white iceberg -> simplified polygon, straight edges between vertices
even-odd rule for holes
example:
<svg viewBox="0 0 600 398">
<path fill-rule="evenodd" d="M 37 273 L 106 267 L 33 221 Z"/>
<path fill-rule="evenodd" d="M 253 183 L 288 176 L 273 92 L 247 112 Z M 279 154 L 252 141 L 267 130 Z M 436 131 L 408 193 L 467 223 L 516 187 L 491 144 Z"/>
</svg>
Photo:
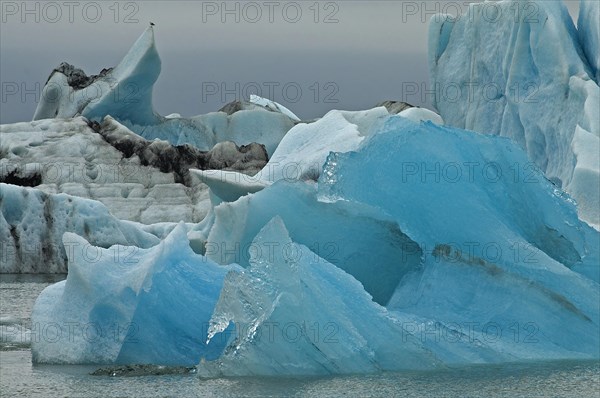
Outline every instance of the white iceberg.
<svg viewBox="0 0 600 398">
<path fill-rule="evenodd" d="M 94 246 L 107 247 L 117 244 L 147 248 L 155 245 L 160 241 L 157 237 L 144 231 L 133 224 L 116 219 L 102 203 L 64 194 L 47 194 L 39 190 L 0 183 L 0 230 L 1 244 L 0 273 L 63 273 L 67 271 L 67 251 L 63 245 L 62 239 L 64 232 L 73 232 L 85 237 Z"/>
</svg>

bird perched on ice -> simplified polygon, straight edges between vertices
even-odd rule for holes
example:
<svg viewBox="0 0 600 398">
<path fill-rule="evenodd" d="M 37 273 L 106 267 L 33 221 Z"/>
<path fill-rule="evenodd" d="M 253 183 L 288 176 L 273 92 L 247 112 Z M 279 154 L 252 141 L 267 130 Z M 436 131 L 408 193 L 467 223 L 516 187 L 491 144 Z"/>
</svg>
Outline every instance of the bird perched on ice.
<svg viewBox="0 0 600 398">
<path fill-rule="evenodd" d="M 150 26 L 154 26 L 156 25 L 152 22 L 150 22 Z"/>
</svg>

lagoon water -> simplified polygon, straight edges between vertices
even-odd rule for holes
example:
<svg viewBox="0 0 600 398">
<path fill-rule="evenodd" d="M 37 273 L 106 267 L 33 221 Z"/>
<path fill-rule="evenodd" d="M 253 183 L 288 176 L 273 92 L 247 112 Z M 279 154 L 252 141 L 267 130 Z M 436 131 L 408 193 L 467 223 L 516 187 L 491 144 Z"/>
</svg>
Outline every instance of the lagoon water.
<svg viewBox="0 0 600 398">
<path fill-rule="evenodd" d="M 281 397 L 285 396 L 312 397 L 455 397 L 600 397 L 600 362 L 575 362 L 571 361 L 493 366 L 474 366 L 431 372 L 410 372 L 311 378 L 236 378 L 202 379 L 193 373 L 185 374 L 130 376 L 90 376 L 99 366 L 31 365 L 31 349 L 26 342 L 14 341 L 16 323 L 29 329 L 31 309 L 36 298 L 43 288 L 52 283 L 64 279 L 65 275 L 0 275 L 0 397 L 232 397 Z"/>
</svg>

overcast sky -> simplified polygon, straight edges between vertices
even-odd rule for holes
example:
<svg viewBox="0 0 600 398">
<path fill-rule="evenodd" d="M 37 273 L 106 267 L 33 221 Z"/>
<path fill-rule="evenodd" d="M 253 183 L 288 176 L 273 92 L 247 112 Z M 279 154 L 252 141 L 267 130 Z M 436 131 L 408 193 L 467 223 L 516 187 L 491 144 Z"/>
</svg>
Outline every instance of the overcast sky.
<svg viewBox="0 0 600 398">
<path fill-rule="evenodd" d="M 429 80 L 427 62 L 427 20 L 436 11 L 454 14 L 466 11 L 467 1 L 266 1 L 246 2 L 226 1 L 70 1 L 41 2 L 3 1 L 0 29 L 0 78 L 2 85 L 0 123 L 27 121 L 32 118 L 41 90 L 51 70 L 64 60 L 94 75 L 105 67 L 115 66 L 151 21 L 155 23 L 156 44 L 162 60 L 162 72 L 154 90 L 154 108 L 163 115 L 175 112 L 189 116 L 215 111 L 227 103 L 251 93 L 261 94 L 282 103 L 303 118 L 319 117 L 331 109 L 366 109 L 385 99 L 402 100 L 427 107 L 428 99 L 408 91 L 409 85 L 424 87 Z M 578 0 L 566 1 L 573 16 L 578 12 Z"/>
</svg>

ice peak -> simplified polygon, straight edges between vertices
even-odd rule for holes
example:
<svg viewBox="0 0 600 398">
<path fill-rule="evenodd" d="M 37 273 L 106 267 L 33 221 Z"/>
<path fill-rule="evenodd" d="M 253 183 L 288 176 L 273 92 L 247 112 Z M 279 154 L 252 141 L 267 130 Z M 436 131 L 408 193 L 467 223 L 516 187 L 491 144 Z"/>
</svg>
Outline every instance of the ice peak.
<svg viewBox="0 0 600 398">
<path fill-rule="evenodd" d="M 135 69 L 139 69 L 141 65 L 146 72 L 153 72 L 148 74 L 148 77 L 154 76 L 151 82 L 153 85 L 161 71 L 161 61 L 155 45 L 155 38 L 153 24 L 146 29 L 133 45 L 114 71 L 115 76 L 120 76 L 121 73 Z"/>
</svg>

